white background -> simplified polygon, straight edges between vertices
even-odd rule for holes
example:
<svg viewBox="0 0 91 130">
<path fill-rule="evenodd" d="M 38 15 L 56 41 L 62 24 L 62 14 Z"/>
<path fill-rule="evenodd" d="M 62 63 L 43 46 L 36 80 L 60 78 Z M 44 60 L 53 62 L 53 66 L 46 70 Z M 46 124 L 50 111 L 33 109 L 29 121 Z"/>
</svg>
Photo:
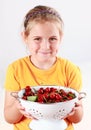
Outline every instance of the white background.
<svg viewBox="0 0 91 130">
<path fill-rule="evenodd" d="M 3 68 L 7 66 L 8 64 L 9 63 L 15 59 L 16 59 L 25 55 L 26 55 L 26 50 L 24 45 L 22 42 L 20 34 L 21 30 L 21 25 L 23 21 L 23 19 L 28 10 L 35 6 L 40 4 L 45 5 L 51 6 L 57 9 L 62 17 L 64 22 L 64 35 L 61 48 L 60 51 L 60 55 L 66 57 L 74 62 L 82 62 L 91 60 L 91 4 L 90 0 L 49 0 L 24 0 L 4 0 L 0 2 L 0 62 L 3 64 L 0 64 L 0 69 L 1 67 Z"/>
<path fill-rule="evenodd" d="M 83 77 L 84 81 L 84 90 L 86 90 L 86 92 L 90 93 L 90 88 L 91 86 L 89 85 L 90 81 L 89 75 L 90 76 L 91 72 L 89 71 L 91 67 L 91 57 L 91 4 L 90 0 L 43 0 L 2 0 L 4 1 L 0 1 L 0 87 L 3 87 L 5 72 L 8 65 L 10 63 L 18 58 L 22 57 L 26 55 L 27 55 L 25 46 L 21 39 L 20 32 L 21 34 L 21 27 L 23 20 L 24 17 L 28 10 L 37 5 L 46 5 L 54 7 L 59 12 L 63 19 L 64 23 L 64 34 L 59 53 L 60 56 L 67 58 L 73 62 L 79 65 L 80 65 L 84 75 Z M 83 127 L 85 123 L 83 119 Z M 87 106 L 85 110 L 88 110 Z M 86 130 L 86 127 L 84 127 L 84 130 Z M 87 129 L 90 130 L 91 128 Z M 85 85 L 87 84 L 88 86 Z"/>
<path fill-rule="evenodd" d="M 27 55 L 26 50 L 26 49 L 23 42 L 22 43 L 20 32 L 21 34 L 21 27 L 23 20 L 24 17 L 28 10 L 35 6 L 40 4 L 45 5 L 51 6 L 58 10 L 63 19 L 64 23 L 64 34 L 60 49 L 59 54 L 60 55 L 67 58 L 72 61 L 76 63 L 81 62 L 87 62 L 91 61 L 91 12 L 91 4 L 90 0 L 49 0 L 51 1 L 47 0 L 43 1 L 44 0 L 4 0 L 0 2 L 0 64 L 0 71 L 2 71 L 4 72 L 9 63 L 20 57 Z"/>
</svg>

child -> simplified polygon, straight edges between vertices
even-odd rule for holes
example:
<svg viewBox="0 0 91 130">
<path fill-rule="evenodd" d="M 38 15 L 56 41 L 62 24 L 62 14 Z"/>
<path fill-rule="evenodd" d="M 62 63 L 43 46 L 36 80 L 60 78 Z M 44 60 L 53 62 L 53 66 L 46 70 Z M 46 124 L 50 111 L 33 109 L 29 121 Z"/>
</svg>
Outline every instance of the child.
<svg viewBox="0 0 91 130">
<path fill-rule="evenodd" d="M 17 60 L 8 66 L 5 83 L 5 90 L 6 88 L 5 97 L 5 101 L 4 112 L 5 120 L 9 123 L 14 124 L 14 130 L 29 130 L 28 123 L 32 120 L 33 116 L 26 113 L 24 109 L 16 99 L 12 97 L 10 93 L 18 91 L 17 92 L 22 89 L 29 85 L 31 86 L 46 85 L 56 85 L 69 87 L 79 91 L 81 90 L 82 82 L 80 70 L 78 67 L 66 59 L 65 59 L 61 57 L 57 57 L 58 50 L 63 36 L 63 23 L 62 19 L 56 10 L 50 7 L 44 6 L 36 6 L 27 13 L 24 20 L 24 29 L 21 34 L 24 41 L 30 53 L 30 55 L 23 58 Z M 83 116 L 83 109 L 81 101 L 79 101 L 76 105 L 73 110 L 64 120 L 66 121 L 67 125 L 68 126 L 66 130 L 73 130 L 73 126 L 72 123 L 76 123 L 80 122 Z"/>
</svg>

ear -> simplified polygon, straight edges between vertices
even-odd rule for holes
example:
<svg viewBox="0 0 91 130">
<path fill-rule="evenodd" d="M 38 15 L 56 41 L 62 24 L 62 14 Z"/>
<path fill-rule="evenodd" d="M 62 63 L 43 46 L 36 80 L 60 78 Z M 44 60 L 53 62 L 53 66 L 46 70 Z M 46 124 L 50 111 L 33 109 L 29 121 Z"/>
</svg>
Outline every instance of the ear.
<svg viewBox="0 0 91 130">
<path fill-rule="evenodd" d="M 21 36 L 23 41 L 26 43 L 27 43 L 27 38 L 24 31 L 22 33 L 21 31 Z"/>
</svg>

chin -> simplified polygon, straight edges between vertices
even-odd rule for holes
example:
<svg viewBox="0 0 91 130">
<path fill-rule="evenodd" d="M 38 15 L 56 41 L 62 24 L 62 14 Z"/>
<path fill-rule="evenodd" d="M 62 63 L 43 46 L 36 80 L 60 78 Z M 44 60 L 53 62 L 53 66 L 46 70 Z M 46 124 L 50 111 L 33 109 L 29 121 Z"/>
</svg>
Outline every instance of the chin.
<svg viewBox="0 0 91 130">
<path fill-rule="evenodd" d="M 41 62 L 45 62 L 50 60 L 47 58 L 42 58 L 38 60 Z"/>
</svg>

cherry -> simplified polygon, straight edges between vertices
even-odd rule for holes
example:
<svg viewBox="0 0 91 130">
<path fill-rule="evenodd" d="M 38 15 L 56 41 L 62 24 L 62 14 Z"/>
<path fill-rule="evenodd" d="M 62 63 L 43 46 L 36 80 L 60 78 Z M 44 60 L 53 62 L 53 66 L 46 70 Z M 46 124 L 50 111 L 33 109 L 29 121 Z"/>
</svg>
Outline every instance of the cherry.
<svg viewBox="0 0 91 130">
<path fill-rule="evenodd" d="M 77 96 L 72 92 L 71 91 L 67 92 L 65 90 L 61 89 L 60 90 L 58 89 L 57 91 L 57 88 L 50 87 L 44 88 L 43 87 L 39 88 L 39 90 L 35 92 L 33 90 L 32 92 L 32 87 L 28 86 L 26 86 L 25 90 L 25 94 L 24 92 L 22 99 L 27 100 L 28 98 L 26 97 L 31 96 L 37 96 L 36 100 L 34 101 L 41 103 L 48 103 L 63 102 L 69 100 L 71 100 Z"/>
</svg>

